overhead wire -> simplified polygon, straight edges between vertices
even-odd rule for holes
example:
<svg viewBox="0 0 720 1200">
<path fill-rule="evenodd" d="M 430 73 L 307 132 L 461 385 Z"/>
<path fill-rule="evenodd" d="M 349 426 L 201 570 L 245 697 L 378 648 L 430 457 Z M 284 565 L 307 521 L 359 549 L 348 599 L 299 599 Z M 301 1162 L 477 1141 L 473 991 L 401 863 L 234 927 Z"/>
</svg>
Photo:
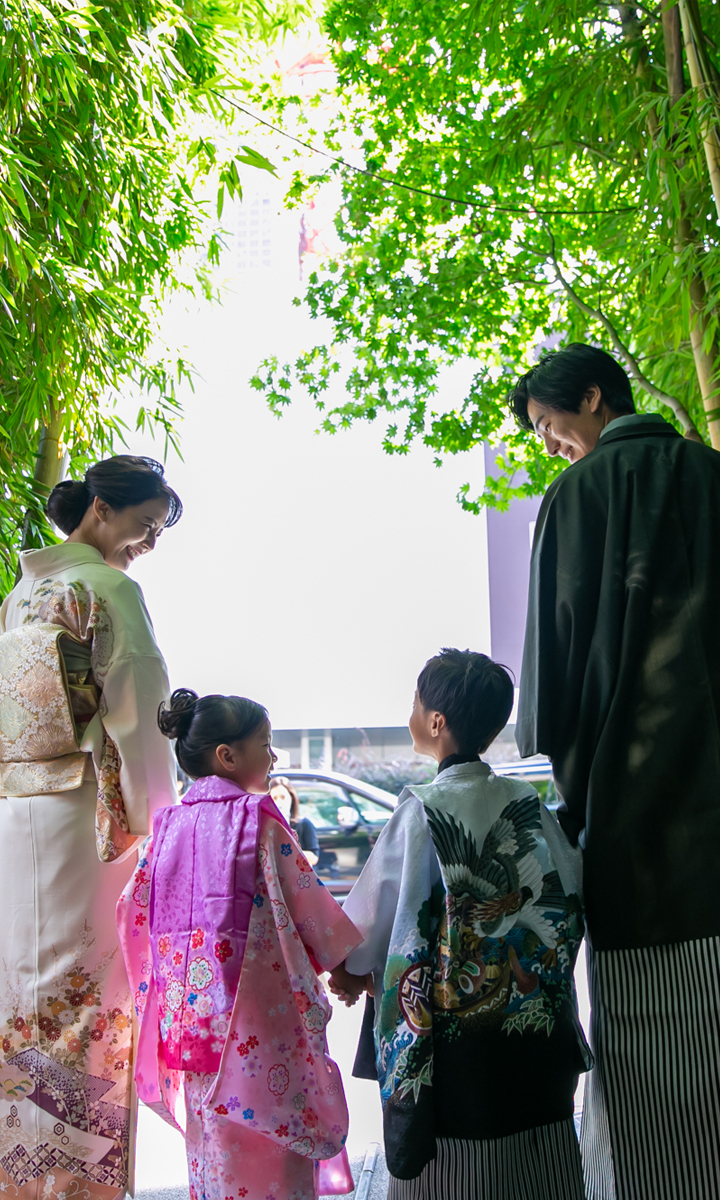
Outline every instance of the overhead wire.
<svg viewBox="0 0 720 1200">
<path fill-rule="evenodd" d="M 638 210 L 636 204 L 605 209 L 584 209 L 540 208 L 532 204 L 512 206 L 504 205 L 491 201 L 484 202 L 467 198 L 454 197 L 444 193 L 425 188 L 421 188 L 353 164 L 341 157 L 301 139 L 255 113 L 228 96 L 213 90 L 213 94 L 222 101 L 228 103 L 253 120 L 315 154 L 322 156 L 357 174 L 380 182 L 388 186 L 455 205 L 488 211 L 503 212 L 528 216 L 595 216 L 619 214 Z"/>
</svg>

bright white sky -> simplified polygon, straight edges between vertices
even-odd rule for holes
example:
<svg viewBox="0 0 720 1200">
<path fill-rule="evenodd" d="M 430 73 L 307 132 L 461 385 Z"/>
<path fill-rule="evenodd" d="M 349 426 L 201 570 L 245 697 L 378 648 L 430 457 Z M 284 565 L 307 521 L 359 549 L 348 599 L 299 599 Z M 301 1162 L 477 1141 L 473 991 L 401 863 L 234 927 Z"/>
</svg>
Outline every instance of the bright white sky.
<svg viewBox="0 0 720 1200">
<path fill-rule="evenodd" d="M 167 336 L 184 346 L 198 373 L 194 394 L 187 388 L 181 433 L 184 463 L 170 453 L 166 475 L 183 499 L 186 513 L 178 525 L 164 534 L 155 553 L 134 565 L 133 575 L 142 585 L 174 686 L 247 695 L 267 705 L 275 728 L 398 725 L 406 722 L 418 673 L 427 658 L 445 644 L 490 651 L 485 521 L 462 512 L 454 496 L 466 479 L 479 491 L 484 476 L 480 449 L 437 468 L 422 447 L 403 459 L 383 453 L 381 422 L 333 436 L 315 433 L 320 418 L 309 400 L 300 396 L 280 421 L 247 382 L 267 353 L 290 358 L 322 332 L 290 300 L 300 289 L 297 252 L 299 213 L 283 213 L 271 221 L 273 266 L 237 273 L 237 250 L 233 243 L 222 263 L 229 290 L 222 307 L 198 302 L 189 314 L 175 309 L 167 317 Z M 162 456 L 162 449 L 133 434 L 128 449 Z M 280 189 L 273 194 L 273 213 L 280 209 Z"/>
</svg>

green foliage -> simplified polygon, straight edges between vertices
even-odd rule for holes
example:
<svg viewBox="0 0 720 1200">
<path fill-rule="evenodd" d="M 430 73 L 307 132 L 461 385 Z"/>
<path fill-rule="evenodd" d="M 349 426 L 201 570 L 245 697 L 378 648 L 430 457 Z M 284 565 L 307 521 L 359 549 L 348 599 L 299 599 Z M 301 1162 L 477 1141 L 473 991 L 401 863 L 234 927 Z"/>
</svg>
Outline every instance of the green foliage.
<svg viewBox="0 0 720 1200">
<path fill-rule="evenodd" d="M 672 109 L 668 97 L 660 5 L 615 8 L 590 0 L 454 0 L 330 0 L 324 19 L 338 74 L 336 112 L 325 143 L 362 171 L 336 161 L 325 169 L 324 180 L 341 182 L 343 202 L 336 223 L 342 250 L 309 280 L 306 302 L 312 315 L 330 320 L 331 337 L 287 366 L 268 359 L 253 382 L 279 413 L 297 382 L 310 388 L 329 431 L 384 417 L 387 452 L 406 453 L 416 437 L 439 455 L 461 453 L 481 441 L 504 445 L 498 479 L 488 481 L 482 498 L 465 486 L 460 501 L 474 511 L 481 502 L 504 506 L 513 495 L 541 492 L 560 468 L 533 438 L 517 430 L 507 414 L 507 387 L 544 349 L 587 339 L 613 350 L 608 321 L 653 385 L 677 401 L 673 411 L 636 386 L 638 407 L 658 408 L 671 419 L 685 408 L 704 437 L 707 431 L 690 342 L 690 279 L 703 279 L 701 315 L 707 352 L 717 344 L 720 284 L 718 229 L 702 146 L 697 98 L 688 91 Z M 442 372 L 458 362 L 474 367 L 473 384 L 448 402 Z M 710 47 L 720 40 L 720 5 L 703 2 L 700 9 Z M 340 404 L 328 398 L 332 383 L 346 387 Z M 684 220 L 691 236 L 678 242 L 678 224 Z M 291 196 L 296 203 L 302 185 L 295 179 Z"/>
<path fill-rule="evenodd" d="M 214 210 L 220 216 L 225 196 L 240 196 L 243 167 L 273 169 L 253 148 L 234 146 L 228 132 L 231 110 L 223 100 L 241 85 L 230 73 L 241 55 L 249 55 L 253 39 L 267 37 L 298 14 L 290 1 L 278 0 L 272 10 L 261 0 L 113 0 L 105 6 L 79 0 L 2 0 L 0 16 L 0 543 L 0 577 L 7 588 L 24 528 L 26 544 L 39 544 L 50 535 L 41 510 L 47 488 L 31 482 L 41 427 L 55 422 L 76 471 L 88 456 L 107 450 L 122 429 L 111 410 L 118 387 L 129 380 L 146 400 L 138 412 L 138 426 L 159 425 L 171 440 L 178 406 L 174 389 L 189 367 L 156 349 L 157 318 L 162 301 L 176 288 L 209 287 L 208 265 L 218 258 L 221 232 L 209 224 Z M 183 255 L 196 259 L 191 270 L 183 270 Z"/>
</svg>

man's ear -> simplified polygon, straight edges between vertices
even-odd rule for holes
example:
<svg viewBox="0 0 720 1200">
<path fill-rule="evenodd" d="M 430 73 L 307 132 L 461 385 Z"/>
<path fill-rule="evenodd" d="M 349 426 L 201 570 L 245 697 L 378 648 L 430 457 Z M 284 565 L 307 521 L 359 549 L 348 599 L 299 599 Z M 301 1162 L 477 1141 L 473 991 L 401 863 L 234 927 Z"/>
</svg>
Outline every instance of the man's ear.
<svg viewBox="0 0 720 1200">
<path fill-rule="evenodd" d="M 589 408 L 592 413 L 596 413 L 600 411 L 603 402 L 600 388 L 596 384 L 592 384 L 586 391 L 583 398 L 587 401 Z"/>
</svg>

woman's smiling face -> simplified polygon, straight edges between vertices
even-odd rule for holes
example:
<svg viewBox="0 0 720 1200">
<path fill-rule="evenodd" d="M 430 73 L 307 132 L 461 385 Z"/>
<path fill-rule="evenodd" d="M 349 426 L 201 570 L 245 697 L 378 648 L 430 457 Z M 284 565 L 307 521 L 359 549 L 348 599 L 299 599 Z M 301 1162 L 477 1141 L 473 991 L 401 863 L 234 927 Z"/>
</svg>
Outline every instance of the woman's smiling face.
<svg viewBox="0 0 720 1200">
<path fill-rule="evenodd" d="M 139 504 L 116 510 L 96 498 L 93 505 L 98 521 L 93 540 L 108 565 L 125 572 L 136 558 L 154 549 L 157 539 L 161 534 L 168 515 L 168 500 L 164 497 L 158 497 Z"/>
</svg>

